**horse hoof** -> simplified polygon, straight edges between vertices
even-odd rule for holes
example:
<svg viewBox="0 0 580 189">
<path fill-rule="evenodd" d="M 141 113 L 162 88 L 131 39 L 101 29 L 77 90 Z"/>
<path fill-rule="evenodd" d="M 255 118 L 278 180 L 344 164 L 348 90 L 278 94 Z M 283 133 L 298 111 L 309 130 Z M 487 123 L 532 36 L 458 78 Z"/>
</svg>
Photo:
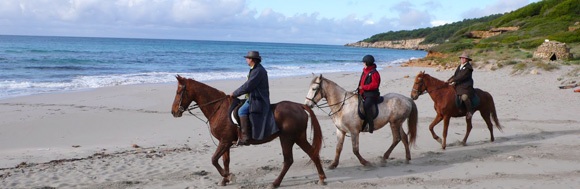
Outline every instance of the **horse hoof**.
<svg viewBox="0 0 580 189">
<path fill-rule="evenodd" d="M 366 168 L 371 168 L 375 166 L 371 163 L 367 161 L 368 162 L 366 162 L 362 165 Z"/>
<path fill-rule="evenodd" d="M 317 184 L 321 186 L 325 186 L 326 184 L 327 183 L 323 180 L 318 180 L 320 181 L 316 181 L 316 185 Z"/>
<path fill-rule="evenodd" d="M 331 170 L 336 168 L 338 166 L 334 165 L 330 165 L 329 167 L 328 165 L 328 169 L 332 169 Z"/>
<path fill-rule="evenodd" d="M 338 165 L 338 163 L 334 162 L 329 165 L 331 166 L 328 166 L 328 169 L 335 169 Z"/>
<path fill-rule="evenodd" d="M 228 177 L 227 178 L 228 182 L 231 183 L 235 183 L 236 182 L 236 178 L 234 174 L 230 173 Z"/>
<path fill-rule="evenodd" d="M 382 157 L 380 166 L 382 167 L 386 167 L 387 163 L 387 159 L 383 159 Z"/>
</svg>

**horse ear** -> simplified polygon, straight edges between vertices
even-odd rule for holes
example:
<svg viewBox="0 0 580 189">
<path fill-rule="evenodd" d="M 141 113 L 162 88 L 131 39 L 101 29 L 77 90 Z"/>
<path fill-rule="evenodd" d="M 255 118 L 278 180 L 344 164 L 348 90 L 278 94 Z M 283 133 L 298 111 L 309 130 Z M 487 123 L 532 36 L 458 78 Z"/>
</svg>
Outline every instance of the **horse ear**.
<svg viewBox="0 0 580 189">
<path fill-rule="evenodd" d="M 323 77 L 321 73 L 319 76 L 319 78 L 322 78 Z"/>
<path fill-rule="evenodd" d="M 178 74 L 177 74 L 174 76 L 178 79 L 183 78 Z"/>
</svg>

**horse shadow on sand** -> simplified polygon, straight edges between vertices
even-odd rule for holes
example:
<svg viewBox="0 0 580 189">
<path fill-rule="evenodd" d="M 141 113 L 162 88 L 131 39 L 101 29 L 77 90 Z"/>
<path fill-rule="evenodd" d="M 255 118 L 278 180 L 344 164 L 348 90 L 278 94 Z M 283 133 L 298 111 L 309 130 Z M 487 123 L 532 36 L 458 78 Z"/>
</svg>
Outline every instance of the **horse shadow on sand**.
<svg viewBox="0 0 580 189">
<path fill-rule="evenodd" d="M 334 183 L 340 182 L 373 179 L 377 178 L 380 179 L 392 177 L 399 177 L 407 175 L 415 175 L 418 173 L 434 173 L 440 170 L 452 168 L 454 164 L 459 164 L 468 162 L 485 161 L 491 159 L 495 156 L 511 156 L 511 153 L 526 148 L 534 148 L 538 146 L 540 141 L 568 135 L 580 135 L 580 129 L 574 130 L 543 131 L 503 137 L 497 137 L 495 142 L 490 142 L 486 140 L 475 141 L 466 146 L 461 146 L 458 141 L 449 146 L 457 146 L 446 150 L 438 150 L 423 152 L 413 157 L 410 164 L 405 164 L 403 159 L 398 159 L 390 158 L 384 166 L 380 165 L 381 156 L 372 159 L 373 167 L 363 167 L 354 159 L 346 159 L 342 162 L 353 161 L 338 167 L 333 170 L 326 169 L 327 178 L 327 183 L 331 185 Z M 312 174 L 301 177 L 294 177 L 286 181 L 287 186 L 297 182 L 303 178 L 315 178 L 316 174 Z M 322 159 L 326 167 L 329 165 L 331 160 Z"/>
</svg>

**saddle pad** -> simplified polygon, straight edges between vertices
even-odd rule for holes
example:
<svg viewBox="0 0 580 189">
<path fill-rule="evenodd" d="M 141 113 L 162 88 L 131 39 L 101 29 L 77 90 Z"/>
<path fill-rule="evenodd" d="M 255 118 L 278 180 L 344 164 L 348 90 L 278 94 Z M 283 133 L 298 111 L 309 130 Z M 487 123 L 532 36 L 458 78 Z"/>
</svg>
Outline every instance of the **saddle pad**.
<svg viewBox="0 0 580 189">
<path fill-rule="evenodd" d="M 470 98 L 472 106 L 473 109 L 477 108 L 480 104 L 480 99 L 477 94 L 474 93 L 473 97 Z M 461 99 L 461 97 L 456 95 L 455 104 L 456 102 L 456 107 L 461 108 L 463 107 L 463 103 Z"/>
<path fill-rule="evenodd" d="M 239 117 L 238 113 L 237 113 L 240 107 L 242 106 L 246 99 L 241 100 L 237 98 L 233 98 L 232 104 L 230 106 L 228 111 L 230 116 L 230 122 L 239 127 Z"/>
</svg>

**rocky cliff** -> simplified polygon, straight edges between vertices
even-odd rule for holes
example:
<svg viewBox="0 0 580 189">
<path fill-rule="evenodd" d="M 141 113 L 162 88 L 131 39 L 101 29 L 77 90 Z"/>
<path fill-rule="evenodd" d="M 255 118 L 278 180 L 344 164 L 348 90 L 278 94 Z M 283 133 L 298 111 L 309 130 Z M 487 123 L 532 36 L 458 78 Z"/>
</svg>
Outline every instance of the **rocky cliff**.
<svg viewBox="0 0 580 189">
<path fill-rule="evenodd" d="M 426 38 L 418 38 L 416 39 L 399 40 L 387 41 L 378 41 L 373 43 L 365 42 L 360 41 L 362 42 L 349 43 L 344 46 L 348 46 L 359 47 L 372 48 L 383 48 L 400 49 L 421 50 L 427 50 L 432 47 L 438 45 L 436 44 L 419 44 Z"/>
</svg>

